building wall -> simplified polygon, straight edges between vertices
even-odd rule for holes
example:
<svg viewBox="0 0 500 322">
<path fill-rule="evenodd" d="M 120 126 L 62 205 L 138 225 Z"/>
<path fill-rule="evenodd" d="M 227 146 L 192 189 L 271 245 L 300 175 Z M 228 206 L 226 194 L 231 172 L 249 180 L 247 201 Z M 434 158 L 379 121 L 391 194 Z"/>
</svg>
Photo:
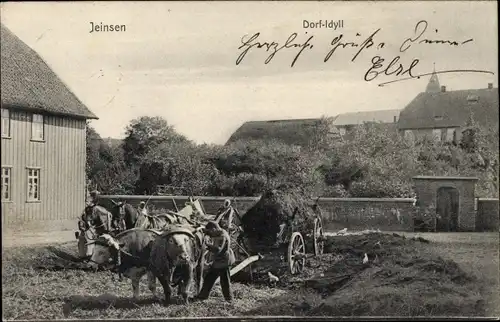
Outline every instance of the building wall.
<svg viewBox="0 0 500 322">
<path fill-rule="evenodd" d="M 434 180 L 426 179 L 420 180 L 418 179 L 414 181 L 415 183 L 415 190 L 419 199 L 420 206 L 424 208 L 432 205 L 437 206 L 437 192 L 440 187 L 452 187 L 457 189 L 459 193 L 459 203 L 458 226 L 460 231 L 474 231 L 476 222 L 475 199 L 475 181 L 469 180 Z"/>
<path fill-rule="evenodd" d="M 433 136 L 433 131 L 432 127 L 427 129 L 408 129 L 400 130 L 401 134 L 408 138 L 408 135 L 412 136 L 414 140 L 418 140 L 423 138 L 427 136 L 432 138 Z M 452 129 L 456 132 L 455 137 L 456 143 L 460 141 L 462 135 L 459 127 L 454 127 L 450 129 Z"/>
<path fill-rule="evenodd" d="M 83 210 L 85 199 L 85 182 L 86 140 L 85 121 L 57 116 L 44 116 L 44 142 L 31 141 L 31 113 L 10 110 L 11 120 L 10 124 L 11 132 L 11 138 L 1 138 L 1 161 L 2 167 L 11 166 L 11 201 L 2 201 L 2 226 L 8 230 L 59 230 L 65 225 L 64 221 L 73 221 Z M 27 202 L 28 180 L 27 167 L 38 167 L 40 171 L 40 202 Z"/>
<path fill-rule="evenodd" d="M 499 231 L 499 199 L 489 198 L 478 198 L 477 203 L 476 231 Z"/>
<path fill-rule="evenodd" d="M 401 198 L 322 198 L 318 201 L 323 212 L 325 228 L 329 230 L 339 230 L 345 228 L 352 230 L 377 229 L 388 231 L 413 231 L 413 223 L 412 216 L 415 209 L 413 205 L 413 199 Z M 148 208 L 152 206 L 157 209 L 175 209 L 172 202 L 173 197 L 179 209 L 183 207 L 188 198 L 184 196 L 152 196 L 148 202 Z M 100 203 L 105 207 L 109 207 L 112 205 L 109 199 L 117 200 L 126 200 L 136 207 L 140 201 L 148 200 L 149 196 L 102 196 Z M 206 212 L 214 215 L 223 204 L 225 197 L 199 197 L 201 200 Z M 235 200 L 235 204 L 240 214 L 243 214 L 255 204 L 260 199 L 257 197 L 241 197 L 235 198 L 227 197 L 231 200 Z"/>
<path fill-rule="evenodd" d="M 356 124 L 354 125 L 337 125 L 336 127 L 344 140 L 352 140 L 354 137 L 354 130 L 364 125 L 365 124 Z M 395 123 L 375 123 L 379 126 L 384 126 L 382 127 L 386 129 L 392 131 L 396 131 L 397 133 L 397 124 Z"/>
</svg>

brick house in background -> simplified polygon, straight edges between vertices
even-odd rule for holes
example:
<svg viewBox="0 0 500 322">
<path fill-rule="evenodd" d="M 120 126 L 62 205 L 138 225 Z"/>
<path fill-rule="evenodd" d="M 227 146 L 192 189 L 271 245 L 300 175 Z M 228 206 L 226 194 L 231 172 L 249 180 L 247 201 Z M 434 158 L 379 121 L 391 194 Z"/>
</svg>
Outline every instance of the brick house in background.
<svg viewBox="0 0 500 322">
<path fill-rule="evenodd" d="M 75 218 L 80 215 L 85 205 L 86 125 L 87 119 L 98 119 L 70 90 L 59 78 L 36 52 L 29 47 L 3 25 L 1 25 L 1 179 L 2 183 L 1 212 L 3 230 L 21 229 L 32 230 L 59 230 L 75 225 Z"/>
<path fill-rule="evenodd" d="M 437 74 L 433 73 L 427 86 L 426 91 L 419 94 L 401 111 L 397 129 L 407 138 L 420 138 L 424 136 L 429 136 L 438 141 L 458 142 L 462 134 L 462 130 L 471 116 L 471 114 L 476 123 L 485 128 L 498 129 L 499 107 L 498 88 L 493 88 L 493 84 L 489 83 L 487 88 L 447 91 L 445 86 L 440 86 Z"/>
</svg>

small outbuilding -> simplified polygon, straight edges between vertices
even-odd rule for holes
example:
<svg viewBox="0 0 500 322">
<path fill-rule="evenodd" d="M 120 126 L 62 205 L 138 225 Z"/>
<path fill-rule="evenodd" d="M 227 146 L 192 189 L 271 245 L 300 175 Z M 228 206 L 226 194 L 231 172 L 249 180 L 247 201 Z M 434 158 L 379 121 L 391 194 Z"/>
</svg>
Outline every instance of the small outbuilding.
<svg viewBox="0 0 500 322">
<path fill-rule="evenodd" d="M 413 178 L 418 201 L 418 205 L 422 210 L 430 207 L 436 209 L 436 231 L 446 232 L 469 231 L 475 231 L 476 219 L 476 209 L 475 186 L 478 178 L 474 177 L 459 177 L 437 176 L 417 176 Z"/>
</svg>

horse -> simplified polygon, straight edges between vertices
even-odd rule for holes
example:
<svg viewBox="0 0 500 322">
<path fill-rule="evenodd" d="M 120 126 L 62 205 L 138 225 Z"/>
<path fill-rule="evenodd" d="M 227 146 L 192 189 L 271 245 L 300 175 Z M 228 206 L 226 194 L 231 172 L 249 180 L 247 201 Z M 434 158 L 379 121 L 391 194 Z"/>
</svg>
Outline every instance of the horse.
<svg viewBox="0 0 500 322">
<path fill-rule="evenodd" d="M 112 199 L 113 206 L 111 211 L 112 215 L 112 219 L 113 225 L 117 230 L 122 231 L 134 228 L 140 215 L 140 211 L 131 205 L 125 202 L 116 202 Z"/>
<path fill-rule="evenodd" d="M 90 263 L 108 270 L 118 272 L 120 279 L 122 275 L 131 279 L 134 299 L 138 299 L 140 290 L 138 286 L 142 276 L 147 274 L 148 278 L 148 288 L 153 293 L 153 297 L 156 298 L 156 280 L 154 274 L 149 268 L 149 261 L 152 243 L 162 233 L 154 230 L 131 229 L 120 233 L 113 237 L 105 233 L 97 239 L 87 244 L 88 249 L 87 254 Z"/>
<path fill-rule="evenodd" d="M 112 200 L 110 201 L 114 204 L 112 212 L 113 216 L 113 226 L 122 231 L 134 228 L 149 229 L 155 229 L 160 230 L 166 227 L 167 225 L 181 223 L 175 214 L 159 214 L 151 215 L 144 209 L 140 210 L 128 203 L 124 202 L 116 202 Z"/>
<path fill-rule="evenodd" d="M 80 230 L 84 231 L 89 229 L 90 227 L 94 228 L 97 235 L 101 235 L 105 233 L 113 233 L 114 229 L 112 221 L 112 214 L 105 208 L 98 205 L 93 204 L 86 206 L 82 215 L 79 225 Z"/>
<path fill-rule="evenodd" d="M 93 204 L 88 204 L 85 208 L 78 222 L 79 232 L 75 232 L 75 236 L 78 241 L 78 249 L 80 257 L 84 259 L 88 257 L 88 250 L 87 243 L 94 240 L 98 239 L 98 237 L 104 234 L 114 234 L 116 231 L 113 226 L 112 221 L 112 214 L 103 207 Z"/>
<path fill-rule="evenodd" d="M 165 298 L 165 306 L 170 303 L 172 288 L 178 286 L 178 292 L 182 297 L 185 304 L 189 304 L 189 293 L 191 293 L 192 287 L 195 287 L 194 293 L 197 295 L 200 289 L 203 272 L 203 262 L 204 237 L 201 229 L 186 225 L 171 225 L 162 235 L 155 239 L 151 247 L 150 268 L 154 275 L 159 280 L 163 287 Z M 198 282 L 196 285 L 195 280 Z"/>
</svg>

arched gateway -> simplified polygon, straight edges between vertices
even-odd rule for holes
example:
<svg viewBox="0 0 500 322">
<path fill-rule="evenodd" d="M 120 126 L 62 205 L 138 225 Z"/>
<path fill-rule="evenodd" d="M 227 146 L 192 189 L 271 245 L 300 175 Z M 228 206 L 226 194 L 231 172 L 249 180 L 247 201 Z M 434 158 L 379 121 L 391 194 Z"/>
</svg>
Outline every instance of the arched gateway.
<svg viewBox="0 0 500 322">
<path fill-rule="evenodd" d="M 475 186 L 478 178 L 474 177 L 455 177 L 433 176 L 417 176 L 413 178 L 417 195 L 419 201 L 418 206 L 423 210 L 427 209 L 431 206 L 436 209 L 436 231 L 445 231 L 449 232 L 460 231 L 474 231 L 476 219 L 475 200 Z"/>
</svg>

